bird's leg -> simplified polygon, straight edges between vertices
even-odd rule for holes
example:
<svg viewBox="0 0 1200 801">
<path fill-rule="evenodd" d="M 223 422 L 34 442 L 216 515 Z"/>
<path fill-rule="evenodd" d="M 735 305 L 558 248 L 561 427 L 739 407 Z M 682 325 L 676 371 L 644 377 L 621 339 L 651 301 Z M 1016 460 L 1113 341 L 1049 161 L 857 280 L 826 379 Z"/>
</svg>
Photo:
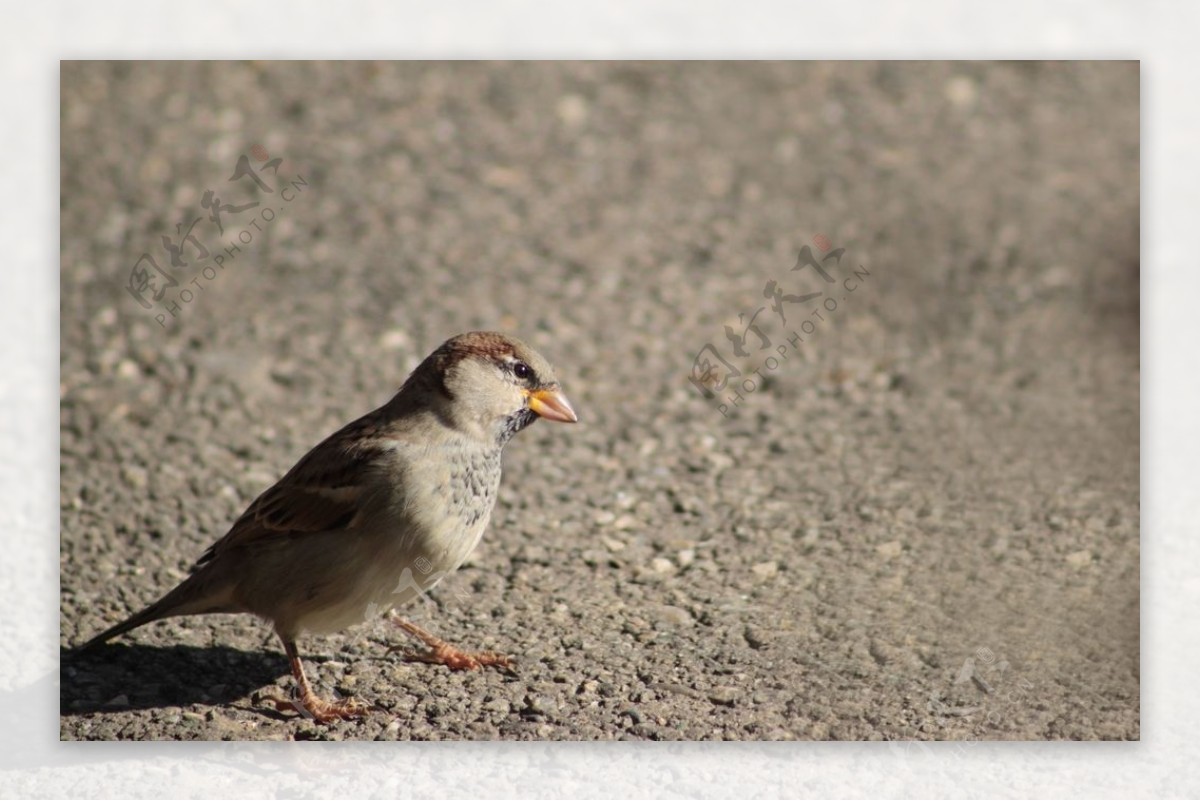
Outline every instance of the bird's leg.
<svg viewBox="0 0 1200 801">
<path fill-rule="evenodd" d="M 310 716 L 319 723 L 329 723 L 337 720 L 363 717 L 372 710 L 370 706 L 354 699 L 340 699 L 336 701 L 328 701 L 321 698 L 315 693 L 306 677 L 295 643 L 292 639 L 281 637 L 299 692 L 299 702 L 277 698 L 273 699 L 277 708 L 281 711 L 297 711 L 306 716 Z"/>
<path fill-rule="evenodd" d="M 487 666 L 510 668 L 515 667 L 515 662 L 508 656 L 490 651 L 470 652 L 460 650 L 411 622 L 402 618 L 391 616 L 390 621 L 411 636 L 423 642 L 430 649 L 422 653 L 405 652 L 407 661 L 417 661 L 444 665 L 453 670 L 474 670 Z M 389 648 L 388 653 L 402 649 L 397 645 Z"/>
</svg>

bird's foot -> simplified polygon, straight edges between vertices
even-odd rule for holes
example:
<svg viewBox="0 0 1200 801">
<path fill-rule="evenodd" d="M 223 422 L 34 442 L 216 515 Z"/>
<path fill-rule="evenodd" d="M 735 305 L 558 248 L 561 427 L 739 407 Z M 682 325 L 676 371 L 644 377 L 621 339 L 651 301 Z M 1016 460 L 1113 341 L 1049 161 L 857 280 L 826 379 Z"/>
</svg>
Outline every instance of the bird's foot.
<svg viewBox="0 0 1200 801">
<path fill-rule="evenodd" d="M 410 635 L 420 640 L 428 646 L 428 650 L 416 653 L 409 651 L 398 645 L 388 647 L 388 654 L 401 650 L 406 660 L 420 662 L 445 665 L 452 670 L 477 670 L 483 667 L 497 667 L 510 670 L 517 664 L 513 659 L 505 655 L 490 651 L 470 652 L 462 650 L 450 644 L 410 622 L 399 618 L 393 618 L 392 622 Z"/>
<path fill-rule="evenodd" d="M 294 711 L 319 723 L 326 724 L 341 720 L 350 720 L 364 717 L 376 708 L 355 698 L 346 698 L 333 701 L 325 700 L 311 692 L 301 694 L 300 699 L 287 699 L 277 696 L 267 698 L 273 703 L 278 711 Z"/>
<path fill-rule="evenodd" d="M 389 651 L 402 650 L 406 661 L 445 665 L 452 670 L 476 670 L 482 667 L 494 666 L 507 669 L 515 666 L 515 662 L 508 656 L 490 651 L 472 652 L 465 651 L 443 642 L 423 652 L 406 651 L 401 646 L 392 646 Z"/>
</svg>

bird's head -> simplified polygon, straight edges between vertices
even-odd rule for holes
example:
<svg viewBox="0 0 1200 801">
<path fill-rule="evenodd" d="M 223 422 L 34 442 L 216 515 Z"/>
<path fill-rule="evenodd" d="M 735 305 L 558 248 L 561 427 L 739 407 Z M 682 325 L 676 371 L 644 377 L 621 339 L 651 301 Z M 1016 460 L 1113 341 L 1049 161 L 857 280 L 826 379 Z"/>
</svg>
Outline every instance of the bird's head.
<svg viewBox="0 0 1200 801">
<path fill-rule="evenodd" d="M 513 337 L 494 332 L 471 332 L 450 338 L 430 355 L 414 372 L 401 391 L 401 396 L 418 387 L 433 396 L 435 407 L 448 424 L 465 434 L 495 441 L 501 445 L 539 417 L 560 422 L 577 422 L 578 418 L 562 391 L 548 362 L 529 345 Z"/>
</svg>

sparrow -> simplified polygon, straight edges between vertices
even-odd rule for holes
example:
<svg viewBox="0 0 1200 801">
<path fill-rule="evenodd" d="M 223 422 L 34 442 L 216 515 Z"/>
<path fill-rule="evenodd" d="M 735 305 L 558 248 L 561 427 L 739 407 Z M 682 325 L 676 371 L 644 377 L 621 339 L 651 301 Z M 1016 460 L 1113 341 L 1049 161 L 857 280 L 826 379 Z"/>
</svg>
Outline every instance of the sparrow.
<svg viewBox="0 0 1200 801">
<path fill-rule="evenodd" d="M 150 606 L 92 638 L 78 649 L 83 652 L 140 626 L 169 617 L 221 613 L 249 613 L 270 622 L 283 645 L 298 692 L 297 704 L 275 699 L 322 723 L 361 717 L 373 708 L 354 698 L 331 700 L 320 698 L 307 680 L 296 643 L 301 634 L 331 634 L 386 613 L 424 594 L 460 566 L 476 546 L 488 524 L 500 483 L 502 447 L 516 434 L 539 418 L 574 424 L 578 419 L 547 361 L 525 342 L 497 332 L 472 332 L 450 338 L 422 362 L 388 403 L 338 430 L 308 452 L 279 481 L 255 499 L 226 534 L 202 554 L 187 579 Z M 458 669 L 512 666 L 512 660 L 498 653 L 462 651 L 408 621 L 393 616 L 392 621 L 429 648 L 413 658 Z"/>
</svg>

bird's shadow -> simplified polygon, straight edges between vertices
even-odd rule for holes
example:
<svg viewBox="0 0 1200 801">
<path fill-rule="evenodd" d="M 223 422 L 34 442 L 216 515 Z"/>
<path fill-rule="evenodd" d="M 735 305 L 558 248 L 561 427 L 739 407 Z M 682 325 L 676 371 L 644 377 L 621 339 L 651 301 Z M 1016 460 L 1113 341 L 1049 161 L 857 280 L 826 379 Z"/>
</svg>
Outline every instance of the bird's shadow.
<svg viewBox="0 0 1200 801">
<path fill-rule="evenodd" d="M 185 645 L 158 647 L 135 644 L 115 643 L 82 652 L 62 648 L 60 655 L 60 714 L 64 716 L 203 704 L 217 705 L 228 704 L 256 690 L 273 684 L 280 676 L 290 673 L 287 661 L 281 653 L 244 651 L 224 646 L 197 647 Z"/>
</svg>

